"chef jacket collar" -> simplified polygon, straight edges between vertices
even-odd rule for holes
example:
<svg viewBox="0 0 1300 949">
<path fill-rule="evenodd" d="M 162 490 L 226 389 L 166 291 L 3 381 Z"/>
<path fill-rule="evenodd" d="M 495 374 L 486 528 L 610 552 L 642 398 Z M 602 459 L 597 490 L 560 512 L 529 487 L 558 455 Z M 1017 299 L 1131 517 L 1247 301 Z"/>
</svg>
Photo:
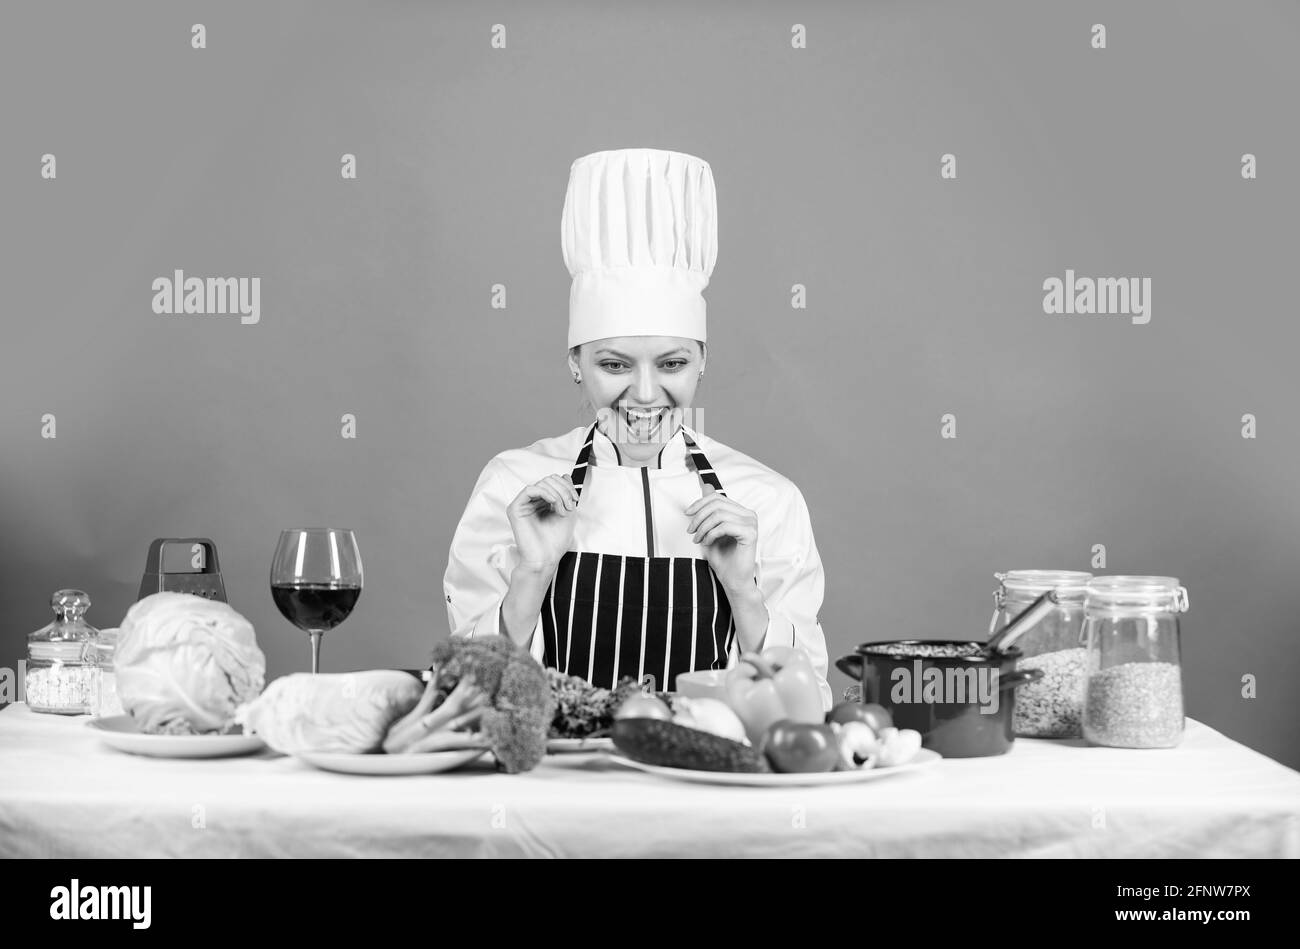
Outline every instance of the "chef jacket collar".
<svg viewBox="0 0 1300 949">
<path fill-rule="evenodd" d="M 662 445 L 658 455 L 650 460 L 648 467 L 652 470 L 660 469 L 680 471 L 689 469 L 688 452 L 684 438 L 685 426 L 679 425 L 678 429 L 670 439 Z M 593 439 L 593 461 L 598 466 L 617 466 L 622 463 L 617 445 L 597 427 Z M 693 439 L 697 437 L 692 433 Z"/>
</svg>

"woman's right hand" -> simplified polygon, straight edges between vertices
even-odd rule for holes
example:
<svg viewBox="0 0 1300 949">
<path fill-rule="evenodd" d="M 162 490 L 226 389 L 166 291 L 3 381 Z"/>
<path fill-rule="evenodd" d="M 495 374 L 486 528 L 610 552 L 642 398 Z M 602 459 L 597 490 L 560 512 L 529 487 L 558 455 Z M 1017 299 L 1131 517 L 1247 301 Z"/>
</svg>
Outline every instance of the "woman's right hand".
<svg viewBox="0 0 1300 949">
<path fill-rule="evenodd" d="M 579 495 L 569 475 L 556 474 L 524 487 L 507 508 L 507 513 L 515 538 L 521 566 L 541 572 L 553 571 L 564 554 L 571 546 L 576 518 Z"/>
</svg>

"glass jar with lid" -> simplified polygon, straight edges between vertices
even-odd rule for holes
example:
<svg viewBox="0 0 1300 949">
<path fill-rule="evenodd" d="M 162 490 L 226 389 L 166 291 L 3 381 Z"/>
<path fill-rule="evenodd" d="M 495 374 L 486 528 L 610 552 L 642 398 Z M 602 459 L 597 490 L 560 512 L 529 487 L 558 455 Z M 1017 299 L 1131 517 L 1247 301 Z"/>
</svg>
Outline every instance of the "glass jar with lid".
<svg viewBox="0 0 1300 949">
<path fill-rule="evenodd" d="M 1016 669 L 1040 668 L 1045 676 L 1018 688 L 1013 716 L 1015 735 L 1034 738 L 1077 738 L 1082 736 L 1082 711 L 1086 653 L 1083 637 L 1084 597 L 1091 574 L 1083 571 L 1023 569 L 994 574 L 1000 585 L 994 592 L 995 611 L 991 620 L 989 634 L 1005 626 L 1044 593 L 1055 589 L 1058 601 L 1057 607 L 1015 642 L 1022 654 Z"/>
<path fill-rule="evenodd" d="M 24 689 L 26 703 L 33 711 L 72 715 L 93 713 L 98 703 L 100 670 L 92 651 L 99 638 L 98 630 L 85 621 L 84 615 L 91 604 L 89 596 L 81 590 L 58 590 L 50 599 L 56 620 L 28 636 Z"/>
<path fill-rule="evenodd" d="M 119 632 L 118 628 L 100 630 L 98 640 L 87 647 L 87 657 L 92 659 L 99 669 L 97 701 L 93 713 L 96 717 L 106 717 L 122 715 L 124 711 L 116 685 L 114 658 Z"/>
<path fill-rule="evenodd" d="M 1184 706 L 1181 673 L 1180 617 L 1189 607 L 1187 592 L 1177 578 L 1153 576 L 1098 576 L 1089 583 L 1085 599 L 1085 631 L 1087 654 L 1087 676 L 1084 695 L 1083 736 L 1093 744 L 1133 748 L 1167 748 L 1180 744 L 1184 728 Z"/>
</svg>

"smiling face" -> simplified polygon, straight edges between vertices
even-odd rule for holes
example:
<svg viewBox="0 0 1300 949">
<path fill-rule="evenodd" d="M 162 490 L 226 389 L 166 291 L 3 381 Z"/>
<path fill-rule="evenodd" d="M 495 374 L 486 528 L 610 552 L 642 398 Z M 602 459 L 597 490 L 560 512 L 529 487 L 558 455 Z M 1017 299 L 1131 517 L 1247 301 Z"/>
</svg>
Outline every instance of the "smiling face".
<svg viewBox="0 0 1300 949">
<path fill-rule="evenodd" d="M 666 441 L 674 435 L 681 422 L 681 411 L 691 407 L 705 361 L 703 345 L 696 340 L 672 337 L 629 336 L 603 339 L 583 344 L 577 356 L 569 355 L 570 370 L 581 375 L 584 393 L 596 408 L 600 430 L 618 444 L 621 456 L 634 462 L 645 463 L 653 459 Z"/>
</svg>

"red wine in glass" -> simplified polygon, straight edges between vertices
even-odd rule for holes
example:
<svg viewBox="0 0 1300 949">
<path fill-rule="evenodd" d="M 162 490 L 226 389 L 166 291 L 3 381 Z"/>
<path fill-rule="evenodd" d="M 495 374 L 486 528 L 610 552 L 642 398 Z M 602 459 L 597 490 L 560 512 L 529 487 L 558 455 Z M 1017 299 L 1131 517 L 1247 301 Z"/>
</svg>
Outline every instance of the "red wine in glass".
<svg viewBox="0 0 1300 949">
<path fill-rule="evenodd" d="M 360 585 L 336 585 L 306 582 L 306 583 L 271 584 L 273 598 L 282 615 L 300 629 L 328 631 L 344 621 L 351 612 L 361 593 Z"/>
<path fill-rule="evenodd" d="M 358 601 L 362 588 L 362 566 L 355 538 L 350 530 L 324 528 L 282 530 L 271 569 L 270 583 L 273 599 L 282 615 L 296 626 L 310 634 L 312 649 L 312 673 L 318 673 L 320 638 L 324 632 L 334 628 L 347 619 Z"/>
</svg>

